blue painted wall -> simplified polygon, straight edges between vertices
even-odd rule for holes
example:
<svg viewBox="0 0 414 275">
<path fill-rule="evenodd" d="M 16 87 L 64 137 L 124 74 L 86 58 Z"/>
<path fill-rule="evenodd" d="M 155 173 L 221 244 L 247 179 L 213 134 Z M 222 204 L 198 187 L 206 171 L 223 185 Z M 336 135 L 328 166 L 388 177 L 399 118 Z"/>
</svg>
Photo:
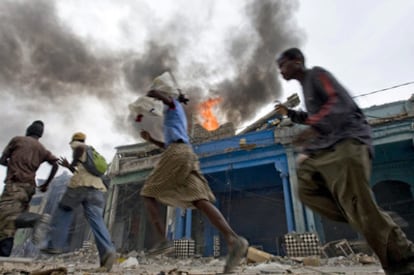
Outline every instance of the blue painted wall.
<svg viewBox="0 0 414 275">
<path fill-rule="evenodd" d="M 397 180 L 406 182 L 414 186 L 414 149 L 412 140 L 402 140 L 402 141 L 384 144 L 375 146 L 375 157 L 373 163 L 373 171 L 371 183 L 372 186 L 382 181 L 389 180 Z"/>
<path fill-rule="evenodd" d="M 294 224 L 291 200 L 291 192 L 288 179 L 286 155 L 283 147 L 279 144 L 275 144 L 272 130 L 266 130 L 193 146 L 199 156 L 201 168 L 204 174 L 217 198 L 217 205 L 229 223 L 237 233 L 246 237 L 250 243 L 272 253 L 281 254 L 280 239 L 288 232 L 294 230 Z M 204 240 L 206 247 L 206 254 L 211 255 L 213 248 L 213 237 L 219 233 L 207 222 L 204 226 Z M 221 237 L 221 254 L 225 254 L 227 249 Z M 240 139 L 245 139 L 246 147 L 240 147 Z"/>
</svg>

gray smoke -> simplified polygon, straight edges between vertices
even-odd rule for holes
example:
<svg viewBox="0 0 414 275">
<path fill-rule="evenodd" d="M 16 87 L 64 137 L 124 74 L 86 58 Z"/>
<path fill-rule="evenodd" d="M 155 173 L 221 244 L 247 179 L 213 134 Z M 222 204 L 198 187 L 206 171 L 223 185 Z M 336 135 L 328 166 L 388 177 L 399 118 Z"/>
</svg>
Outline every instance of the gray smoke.
<svg viewBox="0 0 414 275">
<path fill-rule="evenodd" d="M 32 95 L 56 99 L 67 96 L 73 91 L 61 89 L 69 85 L 85 87 L 107 88 L 114 79 L 113 69 L 114 61 L 92 53 L 91 49 L 66 27 L 58 21 L 54 5 L 49 1 L 2 1 L 1 8 L 0 42 L 0 61 L 7 66 L 2 66 L 0 78 L 3 84 L 12 84 L 27 87 L 28 89 L 17 89 L 15 96 L 24 95 L 28 92 Z M 98 91 L 92 88 L 91 93 L 95 93 Z"/>
<path fill-rule="evenodd" d="M 145 94 L 147 86 L 143 86 L 143 84 L 149 84 L 154 77 L 161 74 L 167 70 L 171 70 L 175 71 L 177 68 L 176 52 L 174 48 L 170 47 L 162 46 L 158 45 L 154 42 L 150 42 L 148 46 L 148 50 L 143 56 L 139 56 L 130 60 L 126 62 L 123 69 L 129 88 L 136 91 L 140 94 Z"/>
<path fill-rule="evenodd" d="M 301 42 L 302 33 L 296 27 L 291 25 L 294 12 L 298 5 L 297 1 L 276 1 L 266 0 L 264 1 L 252 1 L 247 7 L 247 14 L 252 23 L 253 27 L 257 34 L 256 45 L 251 55 L 247 54 L 250 48 L 246 46 L 252 43 L 251 37 L 241 35 L 234 37 L 230 36 L 228 53 L 237 64 L 237 75 L 236 79 L 226 80 L 219 84 L 217 89 L 224 98 L 222 105 L 222 110 L 228 110 L 225 115 L 229 121 L 233 121 L 236 125 L 254 117 L 260 108 L 278 98 L 281 94 L 281 87 L 277 77 L 277 69 L 274 62 L 276 54 L 289 47 L 298 46 Z M 244 58 L 248 56 L 247 60 Z"/>
<path fill-rule="evenodd" d="M 21 133 L 32 120 L 43 119 L 46 123 L 45 132 L 60 125 L 56 134 L 68 134 L 60 132 L 78 130 L 85 118 L 79 103 L 86 97 L 104 106 L 106 117 L 112 119 L 107 126 L 109 132 L 116 132 L 122 135 L 137 136 L 132 119 L 128 119 L 127 105 L 138 96 L 144 94 L 152 79 L 168 69 L 174 72 L 183 84 L 182 88 L 191 99 L 191 107 L 195 108 L 198 102 L 204 99 L 206 93 L 211 96 L 220 95 L 223 99 L 219 109 L 226 119 L 238 125 L 244 121 L 253 117 L 259 109 L 280 95 L 280 85 L 278 81 L 274 64 L 275 54 L 287 47 L 300 45 L 302 33 L 296 28 L 293 20 L 298 1 L 275 1 L 271 0 L 251 1 L 246 4 L 246 24 L 250 24 L 251 30 L 245 32 L 241 29 L 229 31 L 225 42 L 228 67 L 235 71 L 235 77 L 222 79 L 219 83 L 211 84 L 204 82 L 202 87 L 197 85 L 198 81 L 220 73 L 211 68 L 211 62 L 220 62 L 220 59 L 206 62 L 195 59 L 185 60 L 179 58 L 191 51 L 191 46 L 209 26 L 209 17 L 213 9 L 210 8 L 206 18 L 194 23 L 197 18 L 175 14 L 165 24 L 148 23 L 148 36 L 144 43 L 144 51 L 112 51 L 99 48 L 79 36 L 59 19 L 56 8 L 53 1 L 43 0 L 33 1 L 15 0 L 11 1 L 3 0 L 0 5 L 0 89 L 3 122 L 0 127 L 3 146 L 11 136 Z M 60 139 L 52 150 L 63 146 Z M 104 123 L 97 116 L 96 124 Z M 56 137 L 67 141 L 68 137 Z M 112 148 L 118 144 L 107 144 Z"/>
</svg>

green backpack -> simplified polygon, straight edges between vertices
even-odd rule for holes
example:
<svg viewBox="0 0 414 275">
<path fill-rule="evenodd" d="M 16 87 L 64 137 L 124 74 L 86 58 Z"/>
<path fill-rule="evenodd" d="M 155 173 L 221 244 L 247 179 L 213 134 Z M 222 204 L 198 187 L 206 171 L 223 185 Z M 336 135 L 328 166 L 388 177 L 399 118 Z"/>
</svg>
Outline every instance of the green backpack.
<svg viewBox="0 0 414 275">
<path fill-rule="evenodd" d="M 91 146 L 88 146 L 86 151 L 87 157 L 85 162 L 84 165 L 87 171 L 96 176 L 100 177 L 104 175 L 108 167 L 108 165 L 104 157 Z"/>
</svg>

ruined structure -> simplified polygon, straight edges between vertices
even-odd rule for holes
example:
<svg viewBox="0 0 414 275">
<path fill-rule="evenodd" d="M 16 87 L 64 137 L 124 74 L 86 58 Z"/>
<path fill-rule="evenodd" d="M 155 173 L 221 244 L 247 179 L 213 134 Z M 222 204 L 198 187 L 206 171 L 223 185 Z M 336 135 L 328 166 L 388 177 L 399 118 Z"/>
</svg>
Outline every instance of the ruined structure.
<svg viewBox="0 0 414 275">
<path fill-rule="evenodd" d="M 316 232 L 322 244 L 341 239 L 358 240 L 359 236 L 347 225 L 334 222 L 321 217 L 304 207 L 294 194 L 297 182 L 295 170 L 295 151 L 291 144 L 292 137 L 301 131 L 301 126 L 291 124 L 287 119 L 266 129 L 235 135 L 230 124 L 220 127 L 215 134 L 194 126 L 193 134 L 201 132 L 200 136 L 193 135 L 193 146 L 200 159 L 201 168 L 217 198 L 216 204 L 230 223 L 241 234 L 247 237 L 252 245 L 275 255 L 285 255 L 284 235 L 293 232 Z M 407 100 L 389 103 L 364 109 L 373 130 L 375 153 L 371 185 L 377 201 L 382 208 L 399 213 L 408 223 L 408 227 L 403 229 L 410 239 L 414 239 L 414 202 L 413 198 L 414 172 L 412 168 L 414 164 L 414 96 Z M 113 239 L 119 252 L 140 251 L 151 247 L 155 241 L 139 191 L 146 178 L 158 160 L 162 150 L 147 143 L 119 146 L 112 162 L 110 173 L 113 178 L 105 214 Z M 206 219 L 197 211 L 164 207 L 163 211 L 166 221 L 169 238 L 189 242 L 187 252 L 208 256 L 218 256 L 227 253 L 218 233 Z M 41 211 L 51 212 L 65 185 L 53 183 L 53 187 L 48 195 L 48 202 L 34 198 L 33 203 Z M 84 240 L 90 239 L 89 229 L 83 226 L 80 221 L 75 220 L 68 250 L 80 248 Z M 190 249 L 190 244 L 194 244 L 194 249 Z"/>
<path fill-rule="evenodd" d="M 283 236 L 289 232 L 317 232 L 322 242 L 345 238 L 357 240 L 358 236 L 348 225 L 338 224 L 321 217 L 304 207 L 294 194 L 297 182 L 295 171 L 295 153 L 291 143 L 291 138 L 301 130 L 301 126 L 288 123 L 282 123 L 263 130 L 193 144 L 194 149 L 199 156 L 202 170 L 217 198 L 217 205 L 233 227 L 249 239 L 250 243 L 274 254 L 283 255 Z M 407 100 L 371 107 L 364 110 L 373 128 L 376 157 L 373 164 L 372 186 L 379 204 L 385 208 L 395 211 L 410 222 L 410 226 L 405 229 L 410 238 L 414 238 L 412 228 L 414 211 L 412 189 L 414 176 L 412 168 L 414 164 L 413 135 L 414 131 L 414 98 Z M 139 195 L 139 191 L 146 177 L 158 159 L 160 151 L 151 145 L 143 143 L 118 147 L 111 172 L 114 176 L 113 186 L 108 205 L 107 218 L 116 244 L 120 250 L 143 249 L 150 247 L 153 241 L 146 214 Z M 224 254 L 227 249 L 223 246 L 217 231 L 195 211 L 182 209 L 166 209 L 164 211 L 168 227 L 169 237 L 173 239 L 191 239 L 195 241 L 195 253 L 206 255 L 215 255 Z"/>
</svg>

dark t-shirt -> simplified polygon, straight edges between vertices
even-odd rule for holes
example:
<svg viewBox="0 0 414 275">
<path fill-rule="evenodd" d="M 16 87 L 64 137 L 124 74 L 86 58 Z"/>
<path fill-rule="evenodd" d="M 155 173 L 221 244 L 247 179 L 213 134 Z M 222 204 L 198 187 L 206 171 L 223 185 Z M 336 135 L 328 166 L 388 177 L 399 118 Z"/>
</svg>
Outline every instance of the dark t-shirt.
<svg viewBox="0 0 414 275">
<path fill-rule="evenodd" d="M 372 141 L 371 136 L 371 129 L 362 111 L 354 101 L 348 92 L 331 73 L 320 67 L 315 67 L 306 71 L 305 78 L 302 84 L 305 104 L 308 112 L 289 110 L 288 115 L 294 122 L 310 125 L 319 133 L 304 149 L 309 153 L 323 149 L 330 148 L 340 141 L 349 138 L 356 139 L 368 145 L 371 155 L 373 155 Z"/>
<path fill-rule="evenodd" d="M 7 173 L 5 183 L 18 182 L 29 183 L 36 184 L 35 180 L 36 172 L 41 164 L 46 161 L 52 164 L 53 162 L 57 161 L 58 158 L 49 151 L 35 138 L 26 136 L 18 136 L 11 139 L 11 140 L 3 152 L 3 156 L 8 160 L 7 165 Z"/>
</svg>

